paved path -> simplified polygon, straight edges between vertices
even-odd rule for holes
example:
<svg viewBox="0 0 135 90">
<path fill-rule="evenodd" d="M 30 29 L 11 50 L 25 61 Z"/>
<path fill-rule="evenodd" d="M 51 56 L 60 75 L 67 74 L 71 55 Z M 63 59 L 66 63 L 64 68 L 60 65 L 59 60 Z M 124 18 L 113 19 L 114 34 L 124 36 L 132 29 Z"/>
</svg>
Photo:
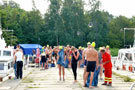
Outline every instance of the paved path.
<svg viewBox="0 0 135 90">
<path fill-rule="evenodd" d="M 16 87 L 20 84 L 22 80 L 18 79 L 14 79 L 14 73 L 12 73 L 11 77 L 12 75 L 12 79 L 11 80 L 7 80 L 1 83 L 0 86 L 0 90 L 15 90 Z M 28 68 L 25 70 L 23 70 L 24 74 L 23 72 L 23 77 L 25 77 L 30 74 L 33 70 L 33 68 Z"/>
<path fill-rule="evenodd" d="M 83 79 L 82 77 L 83 73 L 83 69 L 78 69 L 78 83 L 73 84 L 73 77 L 71 69 L 65 69 L 66 75 L 66 79 L 65 83 L 64 81 L 59 81 L 58 74 L 58 68 L 51 68 L 47 70 L 44 70 L 40 71 L 42 70 L 36 68 L 36 69 L 25 78 L 24 79 L 18 86 L 15 90 L 90 90 L 87 88 L 83 87 Z M 131 84 L 130 82 L 127 83 L 123 82 L 123 80 L 118 77 L 114 76 L 113 77 L 113 85 L 112 87 L 102 86 L 101 83 L 103 83 L 103 80 L 99 80 L 99 82 L 98 87 L 94 88 L 96 90 L 129 90 L 129 88 Z"/>
</svg>

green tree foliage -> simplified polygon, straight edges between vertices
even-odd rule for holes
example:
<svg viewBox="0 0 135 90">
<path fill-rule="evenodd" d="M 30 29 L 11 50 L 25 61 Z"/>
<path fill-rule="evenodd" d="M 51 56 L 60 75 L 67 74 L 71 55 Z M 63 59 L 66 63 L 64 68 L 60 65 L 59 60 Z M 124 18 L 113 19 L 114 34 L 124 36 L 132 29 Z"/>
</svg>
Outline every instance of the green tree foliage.
<svg viewBox="0 0 135 90">
<path fill-rule="evenodd" d="M 68 44 L 76 46 L 86 46 L 86 44 L 89 40 L 90 42 L 95 41 L 97 46 L 97 47 L 102 46 L 110 45 L 110 47 L 121 48 L 124 46 L 124 34 L 122 30 L 124 28 L 134 28 L 135 26 L 135 17 L 129 18 L 122 16 L 115 17 L 107 12 L 99 10 L 101 4 L 99 0 L 89 0 L 89 2 L 87 5 L 90 8 L 87 10 L 85 10 L 84 7 L 86 4 L 83 0 L 48 0 L 50 3 L 49 7 L 46 13 L 43 16 L 37 8 L 35 3 L 34 0 L 32 0 L 33 7 L 32 11 L 26 11 L 20 8 L 19 5 L 14 2 L 13 1 L 8 4 L 0 5 L 0 15 L 3 29 L 14 30 L 13 35 L 12 32 L 4 32 L 3 35 L 8 45 L 14 45 L 18 43 L 39 43 L 44 46 L 48 44 L 53 46 L 58 45 L 66 45 Z M 125 44 L 130 46 L 133 42 L 133 31 L 126 31 L 126 40 Z"/>
<path fill-rule="evenodd" d="M 121 29 L 124 29 L 126 27 L 127 28 L 131 28 L 132 23 L 131 25 L 130 23 L 130 19 L 127 18 L 123 16 L 118 16 L 120 17 L 117 17 L 112 20 L 111 21 L 109 25 L 109 31 L 110 29 L 108 36 L 109 40 L 110 38 L 109 42 L 112 47 L 120 47 L 118 48 L 123 47 L 124 43 L 124 31 Z M 125 39 L 126 43 L 124 44 L 128 45 L 131 45 L 133 42 L 133 31 L 126 31 Z"/>
</svg>

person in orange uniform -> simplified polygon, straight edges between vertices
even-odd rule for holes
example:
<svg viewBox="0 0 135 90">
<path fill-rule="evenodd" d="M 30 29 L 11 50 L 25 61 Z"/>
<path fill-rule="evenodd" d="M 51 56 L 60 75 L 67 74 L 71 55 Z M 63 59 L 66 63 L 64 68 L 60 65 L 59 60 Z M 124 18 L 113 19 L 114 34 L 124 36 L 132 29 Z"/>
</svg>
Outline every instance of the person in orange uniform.
<svg viewBox="0 0 135 90">
<path fill-rule="evenodd" d="M 104 83 L 102 85 L 112 86 L 112 68 L 111 55 L 110 54 L 106 52 L 104 48 L 101 49 L 102 57 L 103 62 L 102 60 L 103 63 L 104 71 L 105 76 Z"/>
</svg>

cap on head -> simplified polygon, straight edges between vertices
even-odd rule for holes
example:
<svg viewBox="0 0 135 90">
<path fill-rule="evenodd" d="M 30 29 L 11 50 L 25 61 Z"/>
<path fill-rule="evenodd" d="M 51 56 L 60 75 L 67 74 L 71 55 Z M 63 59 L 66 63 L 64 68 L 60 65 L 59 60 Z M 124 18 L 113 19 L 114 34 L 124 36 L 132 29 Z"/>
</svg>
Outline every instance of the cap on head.
<svg viewBox="0 0 135 90">
<path fill-rule="evenodd" d="M 59 46 L 60 51 L 63 47 L 64 46 Z"/>
<path fill-rule="evenodd" d="M 44 49 L 44 47 L 41 48 Z"/>
<path fill-rule="evenodd" d="M 99 47 L 100 52 L 102 49 L 102 47 Z"/>
<path fill-rule="evenodd" d="M 87 46 L 92 44 L 89 42 L 88 41 Z"/>
<path fill-rule="evenodd" d="M 81 45 L 79 48 L 80 49 L 82 49 Z"/>
<path fill-rule="evenodd" d="M 91 46 L 94 47 L 96 46 L 96 43 L 94 42 L 92 42 Z"/>
<path fill-rule="evenodd" d="M 66 48 L 64 48 L 64 51 L 66 51 Z"/>
<path fill-rule="evenodd" d="M 70 45 L 67 45 L 67 47 L 70 47 Z"/>
<path fill-rule="evenodd" d="M 109 44 L 108 46 L 107 44 L 106 48 L 110 48 Z"/>
<path fill-rule="evenodd" d="M 46 46 L 49 47 L 49 45 Z"/>
<path fill-rule="evenodd" d="M 100 50 L 103 54 L 105 52 L 105 48 L 103 47 L 99 48 L 102 50 Z"/>
</svg>

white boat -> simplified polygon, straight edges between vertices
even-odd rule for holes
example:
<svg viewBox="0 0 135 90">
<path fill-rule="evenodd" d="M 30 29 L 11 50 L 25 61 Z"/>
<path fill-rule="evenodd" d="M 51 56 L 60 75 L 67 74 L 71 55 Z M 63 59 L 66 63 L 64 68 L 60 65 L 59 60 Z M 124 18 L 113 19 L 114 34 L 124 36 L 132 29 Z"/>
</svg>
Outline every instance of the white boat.
<svg viewBox="0 0 135 90">
<path fill-rule="evenodd" d="M 125 68 L 125 70 L 129 70 L 129 67 L 131 67 L 131 65 L 134 72 L 135 62 L 135 48 L 130 48 L 128 49 L 121 49 L 119 50 L 117 59 L 112 61 L 114 66 L 115 67 L 121 69 Z"/>
<path fill-rule="evenodd" d="M 12 47 L 8 46 L 9 47 L 6 47 L 6 43 L 3 37 L 2 36 L 2 32 L 1 23 L 0 26 L 0 77 L 3 77 L 9 74 L 13 71 L 13 51 Z"/>
<path fill-rule="evenodd" d="M 127 71 L 134 72 L 135 70 L 135 28 L 124 28 L 124 47 L 125 45 L 125 30 L 134 30 L 134 41 L 133 46 L 132 48 L 130 44 L 130 48 L 121 49 L 119 50 L 117 58 L 112 59 L 113 66 L 117 68 L 118 69 L 129 70 Z"/>
</svg>

